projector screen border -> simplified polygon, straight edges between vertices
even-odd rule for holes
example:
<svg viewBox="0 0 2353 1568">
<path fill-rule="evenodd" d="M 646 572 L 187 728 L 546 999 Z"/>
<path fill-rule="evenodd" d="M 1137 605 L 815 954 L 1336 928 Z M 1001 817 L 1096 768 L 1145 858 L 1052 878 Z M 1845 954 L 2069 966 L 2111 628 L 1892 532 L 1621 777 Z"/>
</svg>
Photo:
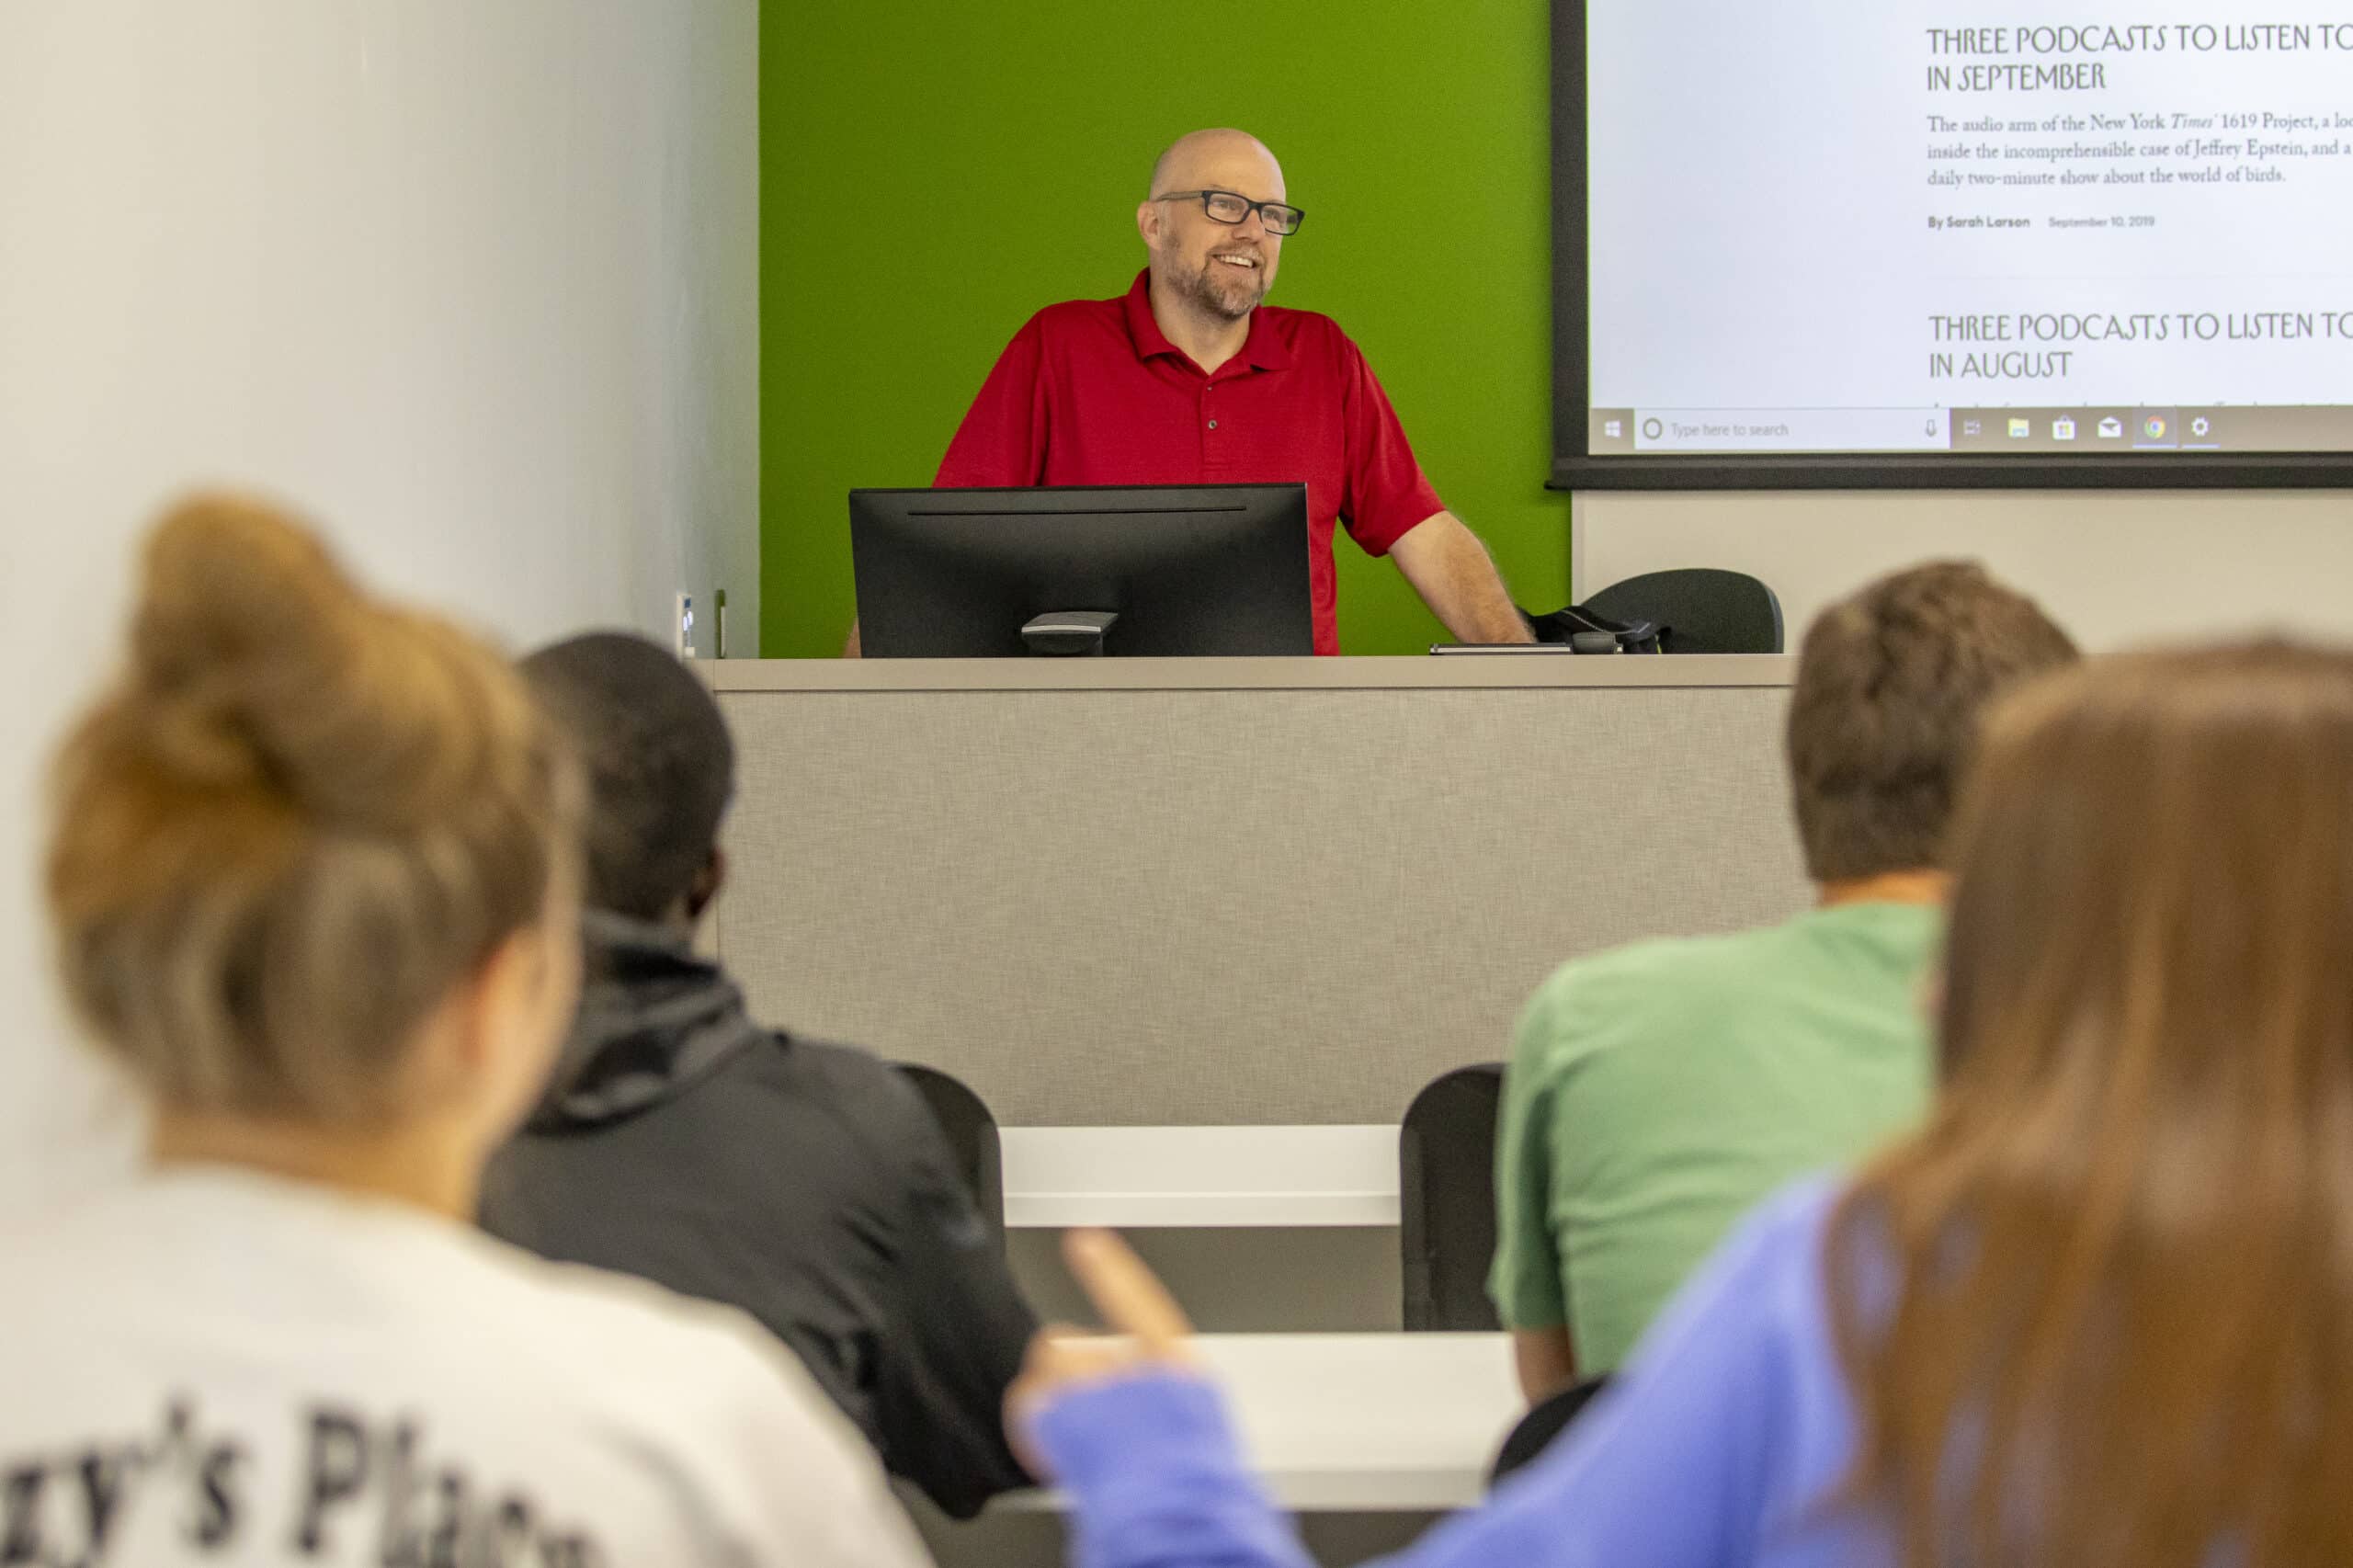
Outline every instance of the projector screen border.
<svg viewBox="0 0 2353 1568">
<path fill-rule="evenodd" d="M 1690 456 L 1592 455 L 1590 399 L 1586 0 L 1552 0 L 1552 459 L 1547 489 L 1571 491 L 2189 489 L 2353 489 L 2353 452 L 2156 452 L 2075 457 L 1948 455 L 1930 453 L 1697 453 Z"/>
</svg>

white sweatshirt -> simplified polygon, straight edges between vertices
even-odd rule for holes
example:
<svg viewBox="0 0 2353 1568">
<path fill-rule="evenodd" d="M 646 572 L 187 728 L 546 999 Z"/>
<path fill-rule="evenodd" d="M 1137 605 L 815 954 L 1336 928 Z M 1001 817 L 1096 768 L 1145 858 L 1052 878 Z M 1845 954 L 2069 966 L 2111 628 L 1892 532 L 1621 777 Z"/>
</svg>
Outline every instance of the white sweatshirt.
<svg viewBox="0 0 2353 1568">
<path fill-rule="evenodd" d="M 541 1263 L 457 1223 L 411 1208 L 219 1165 L 167 1168 L 0 1237 L 0 1562 L 110 1565 L 334 1563 L 383 1568 L 529 1564 L 531 1568 L 669 1568 L 705 1564 L 905 1568 L 927 1560 L 869 1450 L 790 1356 L 740 1315 L 608 1274 Z"/>
</svg>

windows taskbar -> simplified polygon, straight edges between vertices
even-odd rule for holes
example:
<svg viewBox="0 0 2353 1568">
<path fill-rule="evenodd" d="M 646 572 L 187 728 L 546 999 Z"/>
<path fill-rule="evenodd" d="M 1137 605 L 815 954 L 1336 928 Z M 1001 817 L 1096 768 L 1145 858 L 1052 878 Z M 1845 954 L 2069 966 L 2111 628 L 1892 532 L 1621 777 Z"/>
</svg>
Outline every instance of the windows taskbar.
<svg viewBox="0 0 2353 1568">
<path fill-rule="evenodd" d="M 2353 453 L 2353 406 L 2236 405 L 2197 406 L 2095 405 L 2031 407 L 1741 409 L 1595 408 L 1589 414 L 1588 451 L 1592 459 L 1641 455 L 1934 454 L 2059 456 L 2131 453 Z"/>
</svg>

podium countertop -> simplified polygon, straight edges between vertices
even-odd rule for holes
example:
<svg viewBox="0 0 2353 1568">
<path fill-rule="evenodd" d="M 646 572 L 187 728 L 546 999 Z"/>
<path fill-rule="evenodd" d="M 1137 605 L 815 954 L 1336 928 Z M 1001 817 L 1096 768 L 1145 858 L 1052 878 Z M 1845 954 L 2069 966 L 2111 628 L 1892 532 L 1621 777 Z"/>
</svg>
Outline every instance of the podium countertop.
<svg viewBox="0 0 2353 1568">
<path fill-rule="evenodd" d="M 721 693 L 1119 690 L 1122 691 L 1770 687 L 1790 686 L 1796 664 L 1794 655 L 1589 655 L 1465 653 L 1440 656 L 1215 658 L 800 659 L 699 661 L 696 666 L 713 689 Z"/>
</svg>

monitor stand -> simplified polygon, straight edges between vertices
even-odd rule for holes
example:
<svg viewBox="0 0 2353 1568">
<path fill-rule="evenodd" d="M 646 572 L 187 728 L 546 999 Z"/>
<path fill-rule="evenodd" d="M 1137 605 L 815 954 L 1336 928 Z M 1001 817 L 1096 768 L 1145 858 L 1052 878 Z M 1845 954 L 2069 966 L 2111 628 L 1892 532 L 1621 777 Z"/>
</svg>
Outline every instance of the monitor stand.
<svg viewBox="0 0 2353 1568">
<path fill-rule="evenodd" d="M 1029 619 L 1022 629 L 1023 639 L 1032 655 L 1059 656 L 1101 656 L 1105 651 L 1104 644 L 1108 630 L 1118 619 L 1117 612 L 1072 611 L 1045 613 Z"/>
</svg>

